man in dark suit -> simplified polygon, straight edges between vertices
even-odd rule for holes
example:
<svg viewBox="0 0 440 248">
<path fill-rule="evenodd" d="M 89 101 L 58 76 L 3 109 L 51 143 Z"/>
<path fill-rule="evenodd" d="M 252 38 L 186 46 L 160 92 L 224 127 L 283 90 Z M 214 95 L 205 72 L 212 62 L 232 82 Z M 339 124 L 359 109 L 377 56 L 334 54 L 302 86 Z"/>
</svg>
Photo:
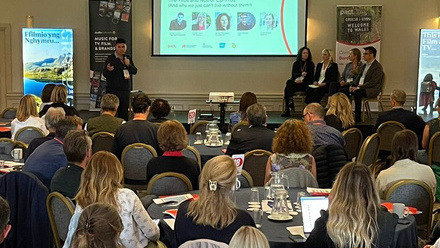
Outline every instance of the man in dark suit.
<svg viewBox="0 0 440 248">
<path fill-rule="evenodd" d="M 366 97 L 371 98 L 378 96 L 382 89 L 383 79 L 384 74 L 382 66 L 379 62 L 375 59 L 377 52 L 375 48 L 371 46 L 364 48 L 363 58 L 366 62 L 361 68 L 359 74 L 349 89 L 352 93 L 354 97 L 355 103 L 355 118 L 356 122 L 361 122 L 361 113 L 362 97 Z"/>
<path fill-rule="evenodd" d="M 231 140 L 226 152 L 227 155 L 239 154 L 243 154 L 249 151 L 257 149 L 263 149 L 271 152 L 272 141 L 274 136 L 274 132 L 266 127 L 267 117 L 266 112 L 266 108 L 262 105 L 257 103 L 248 107 L 246 111 L 247 116 L 248 120 L 249 126 L 245 126 L 237 129 L 232 135 Z"/>
<path fill-rule="evenodd" d="M 383 123 L 387 121 L 396 121 L 402 123 L 406 128 L 411 130 L 415 132 L 418 137 L 420 142 L 423 135 L 423 131 L 425 126 L 425 122 L 419 116 L 412 112 L 404 109 L 403 106 L 406 100 L 406 94 L 403 90 L 395 89 L 392 93 L 390 97 L 390 105 L 392 106 L 392 110 L 380 114 L 377 120 L 373 131 L 375 132 L 379 126 Z"/>
</svg>

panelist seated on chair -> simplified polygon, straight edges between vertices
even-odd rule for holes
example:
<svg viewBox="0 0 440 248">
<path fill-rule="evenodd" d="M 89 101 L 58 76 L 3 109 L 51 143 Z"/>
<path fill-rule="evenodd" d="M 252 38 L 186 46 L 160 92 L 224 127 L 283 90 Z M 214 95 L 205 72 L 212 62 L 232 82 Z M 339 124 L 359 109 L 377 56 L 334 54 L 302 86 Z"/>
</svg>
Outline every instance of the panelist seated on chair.
<svg viewBox="0 0 440 248">
<path fill-rule="evenodd" d="M 58 122 L 56 128 L 56 135 L 54 139 L 47 141 L 41 145 L 29 156 L 24 165 L 23 170 L 24 171 L 30 172 L 38 177 L 45 186 L 49 189 L 51 180 L 53 176 L 59 168 L 65 167 L 68 161 L 65 154 L 63 150 L 63 141 L 68 132 L 72 130 L 81 130 L 81 126 L 77 125 L 79 117 L 75 116 L 68 116 Z"/>
<path fill-rule="evenodd" d="M 416 159 L 418 148 L 418 143 L 416 134 L 410 130 L 406 129 L 396 133 L 392 141 L 391 162 L 392 166 L 391 167 L 380 172 L 376 180 L 377 188 L 382 198 L 384 196 L 385 192 L 391 184 L 397 181 L 405 179 L 412 179 L 425 182 L 431 189 L 435 197 L 436 188 L 437 182 L 432 168 L 426 165 L 417 163 Z"/>
<path fill-rule="evenodd" d="M 374 47 L 370 46 L 364 48 L 363 58 L 367 63 L 363 64 L 356 79 L 354 80 L 353 85 L 348 89 L 353 94 L 355 102 L 355 118 L 356 122 L 361 122 L 362 99 L 363 97 L 372 98 L 377 97 L 381 91 L 383 82 L 382 83 L 384 74 L 382 66 L 375 58 L 377 53 L 377 51 Z"/>
<path fill-rule="evenodd" d="M 188 139 L 186 131 L 182 124 L 176 120 L 170 120 L 164 122 L 159 128 L 157 136 L 158 136 L 159 147 L 164 151 L 162 156 L 153 158 L 148 162 L 147 169 L 147 181 L 157 174 L 168 172 L 176 172 L 185 175 L 191 182 L 193 189 L 198 189 L 198 178 L 200 174 L 200 169 L 196 160 L 189 158 L 183 156 L 182 151 L 184 149 L 188 146 Z"/>
<path fill-rule="evenodd" d="M 33 95 L 24 95 L 20 100 L 19 106 L 18 106 L 16 118 L 11 122 L 11 138 L 15 141 L 15 137 L 18 130 L 25 127 L 30 127 L 28 126 L 39 128 L 45 135 L 49 134 L 45 126 L 44 120 L 38 117 L 37 109 L 35 99 Z"/>
<path fill-rule="evenodd" d="M 97 117 L 91 118 L 87 121 L 85 128 L 89 136 L 93 136 L 93 134 L 104 131 L 114 134 L 121 124 L 126 122 L 121 118 L 115 117 L 119 104 L 119 100 L 117 96 L 113 94 L 105 94 L 101 99 L 101 115 Z"/>
<path fill-rule="evenodd" d="M 63 149 L 68 161 L 67 165 L 59 169 L 54 175 L 51 181 L 50 190 L 52 192 L 58 192 L 69 198 L 74 198 L 78 191 L 80 184 L 81 175 L 89 160 L 92 154 L 92 139 L 81 130 L 73 130 L 67 134 L 64 140 Z"/>
<path fill-rule="evenodd" d="M 314 141 L 314 145 L 315 147 L 323 145 L 334 144 L 339 145 L 343 147 L 345 146 L 345 142 L 340 131 L 332 127 L 327 125 L 324 119 L 325 112 L 323 107 L 318 103 L 310 103 L 304 108 L 303 115 L 304 122 L 308 125 L 312 133 Z"/>
<path fill-rule="evenodd" d="M 257 149 L 262 149 L 267 151 L 271 151 L 272 141 L 275 133 L 271 130 L 266 127 L 267 119 L 266 108 L 262 105 L 257 103 L 248 107 L 246 111 L 247 119 L 249 126 L 244 126 L 236 129 L 233 133 L 230 142 L 229 146 L 227 148 L 226 154 L 230 156 L 234 154 L 243 154 L 249 151 Z"/>
<path fill-rule="evenodd" d="M 65 113 L 64 109 L 60 108 L 49 108 L 46 114 L 44 119 L 46 128 L 50 132 L 47 136 L 35 138 L 32 140 L 28 146 L 24 155 L 24 161 L 28 160 L 27 159 L 34 150 L 39 146 L 45 142 L 54 138 L 56 130 L 56 126 L 59 121 L 60 120 L 65 118 Z M 82 121 L 81 119 L 81 124 L 79 125 L 82 125 Z"/>
<path fill-rule="evenodd" d="M 346 64 L 344 70 L 341 75 L 339 82 L 335 82 L 330 85 L 329 94 L 331 96 L 338 92 L 338 91 L 343 93 L 347 95 L 349 98 L 349 88 L 352 84 L 353 82 L 359 74 L 359 71 L 363 63 L 362 64 L 361 57 L 361 53 L 359 49 L 358 48 L 354 48 L 350 50 L 348 58 L 350 62 Z"/>
<path fill-rule="evenodd" d="M 153 147 L 159 155 L 162 154 L 158 144 L 157 137 L 158 126 L 154 124 L 147 120 L 150 111 L 151 101 L 145 93 L 141 93 L 134 96 L 132 102 L 132 110 L 134 115 L 133 119 L 120 126 L 117 131 L 115 135 L 113 144 L 112 151 L 120 160 L 125 147 L 131 144 L 136 143 L 141 143 L 149 145 Z"/>
<path fill-rule="evenodd" d="M 243 210 L 237 209 L 235 205 L 229 198 L 232 188 L 236 183 L 237 169 L 232 158 L 222 155 L 211 159 L 206 163 L 202 171 L 199 183 L 200 193 L 199 199 L 194 201 L 187 201 L 181 204 L 178 210 L 174 228 L 176 246 L 172 247 L 177 247 L 189 240 L 204 239 L 209 239 L 228 244 L 235 232 L 242 226 L 251 226 L 255 227 L 255 223 L 249 213 Z"/>
</svg>

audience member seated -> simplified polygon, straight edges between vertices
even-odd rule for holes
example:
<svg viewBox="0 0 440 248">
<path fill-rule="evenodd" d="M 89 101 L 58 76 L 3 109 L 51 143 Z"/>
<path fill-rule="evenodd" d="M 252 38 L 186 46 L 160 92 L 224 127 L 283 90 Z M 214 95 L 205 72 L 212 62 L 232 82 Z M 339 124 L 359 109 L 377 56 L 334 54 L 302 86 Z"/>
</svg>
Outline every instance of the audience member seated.
<svg viewBox="0 0 440 248">
<path fill-rule="evenodd" d="M 314 141 L 314 145 L 315 147 L 323 145 L 334 144 L 339 145 L 343 147 L 345 146 L 345 142 L 340 131 L 330 126 L 326 125 L 324 118 L 325 113 L 324 109 L 320 104 L 316 103 L 312 103 L 307 105 L 304 109 L 303 114 L 303 119 L 310 129 L 312 133 Z"/>
<path fill-rule="evenodd" d="M 229 198 L 232 187 L 236 184 L 237 170 L 233 159 L 228 156 L 223 155 L 210 159 L 204 166 L 201 174 L 199 187 L 200 189 L 200 196 L 198 200 L 184 202 L 180 205 L 175 222 L 175 239 L 177 247 L 189 240 L 204 239 L 209 239 L 228 244 L 235 232 L 242 226 L 251 226 L 255 227 L 255 224 L 248 212 L 236 208 L 234 203 Z"/>
<path fill-rule="evenodd" d="M 152 146 L 156 150 L 159 155 L 163 153 L 159 148 L 157 137 L 158 126 L 148 121 L 147 118 L 149 114 L 151 102 L 147 95 L 143 93 L 134 96 L 132 103 L 132 108 L 134 115 L 133 119 L 120 126 L 115 134 L 112 151 L 120 160 L 121 158 L 122 152 L 126 146 L 135 143 L 143 143 Z"/>
<path fill-rule="evenodd" d="M 171 108 L 169 104 L 166 100 L 158 98 L 159 99 L 155 99 L 151 105 L 151 112 L 154 118 L 149 120 L 150 122 L 155 123 L 162 123 L 168 120 L 166 117 L 168 116 L 171 110 Z"/>
<path fill-rule="evenodd" d="M 46 128 L 49 132 L 48 136 L 40 137 L 36 138 L 31 141 L 26 150 L 24 157 L 24 161 L 28 160 L 27 159 L 34 150 L 39 146 L 45 142 L 54 138 L 56 130 L 56 126 L 59 120 L 64 119 L 65 115 L 64 109 L 60 108 L 49 108 L 49 109 L 46 114 L 44 119 Z"/>
<path fill-rule="evenodd" d="M 416 157 L 418 148 L 417 137 L 413 131 L 406 129 L 396 133 L 392 141 L 391 162 L 392 166 L 389 168 L 380 172 L 376 180 L 377 188 L 382 198 L 391 184 L 397 181 L 405 179 L 413 179 L 425 182 L 429 185 L 435 198 L 436 186 L 437 182 L 431 167 L 416 162 Z"/>
<path fill-rule="evenodd" d="M 316 220 L 314 227 L 306 242 L 307 247 L 315 248 L 338 247 L 361 247 L 365 248 L 382 247 L 391 247 L 394 242 L 395 229 L 398 221 L 398 216 L 390 213 L 380 205 L 380 199 L 375 187 L 374 180 L 368 167 L 362 164 L 356 163 L 348 163 L 340 171 L 332 188 L 329 198 L 329 207 L 327 211 L 321 210 L 321 217 Z"/>
<path fill-rule="evenodd" d="M 54 175 L 51 181 L 51 192 L 58 192 L 65 196 L 69 198 L 74 198 L 78 191 L 80 184 L 81 175 L 87 163 L 91 156 L 92 152 L 91 148 L 92 144 L 92 140 L 81 130 L 74 130 L 69 132 L 66 136 L 64 140 L 63 149 L 65 154 L 68 161 L 67 166 L 60 168 Z"/>
<path fill-rule="evenodd" d="M 97 247 L 114 248 L 119 248 L 119 236 L 123 229 L 123 223 L 116 208 L 111 205 L 103 203 L 94 203 L 85 208 L 78 220 L 78 226 L 72 239 L 72 247 L 81 248 Z"/>
<path fill-rule="evenodd" d="M 67 238 L 63 248 L 69 248 L 74 234 L 78 226 L 78 222 L 81 214 L 85 208 L 94 203 L 105 203 L 109 204 L 117 209 L 122 221 L 124 227 L 119 237 L 119 243 L 125 247 L 146 247 L 150 240 L 156 241 L 159 237 L 159 228 L 150 217 L 136 194 L 132 190 L 122 187 L 123 173 L 122 165 L 114 155 L 105 151 L 99 151 L 92 156 L 85 169 L 82 175 L 80 188 L 78 193 L 75 198 L 77 204 L 75 212 L 70 221 Z"/>
<path fill-rule="evenodd" d="M 343 93 L 347 95 L 348 98 L 349 96 L 349 88 L 352 84 L 353 82 L 359 74 L 360 67 L 362 66 L 361 55 L 360 49 L 354 48 L 350 50 L 348 58 L 351 62 L 347 63 L 342 74 L 339 82 L 335 82 L 330 85 L 329 93 L 331 97 L 333 95 L 338 91 Z"/>
<path fill-rule="evenodd" d="M 88 132 L 89 136 L 93 136 L 95 133 L 104 131 L 111 133 L 115 133 L 121 124 L 125 123 L 125 120 L 121 119 L 122 118 L 115 117 L 119 104 L 119 100 L 117 96 L 113 94 L 105 94 L 101 99 L 101 115 L 97 117 L 91 118 L 88 121 L 84 129 Z"/>
<path fill-rule="evenodd" d="M 64 109 L 66 117 L 67 116 L 75 116 L 73 115 L 79 116 L 79 114 L 77 110 L 73 107 L 66 105 L 67 101 L 68 92 L 66 86 L 62 85 L 56 85 L 52 92 L 51 97 L 51 102 L 53 102 L 54 103 L 44 106 L 44 108 L 39 112 L 40 117 L 44 116 L 49 108 L 52 107 L 60 107 Z"/>
<path fill-rule="evenodd" d="M 241 96 L 239 106 L 239 110 L 230 114 L 230 128 L 231 128 L 242 120 L 246 120 L 247 116 L 246 115 L 246 111 L 248 107 L 258 102 L 255 94 L 251 92 L 246 92 Z"/>
<path fill-rule="evenodd" d="M 432 137 L 436 132 L 440 131 L 440 114 L 439 117 L 431 120 L 426 123 L 423 133 L 422 144 L 422 148 L 426 150 L 420 150 L 417 157 L 418 161 L 419 162 L 423 164 L 428 164 L 429 143 Z M 436 102 L 435 106 L 438 112 L 440 113 L 440 97 Z"/>
<path fill-rule="evenodd" d="M 324 95 L 328 93 L 330 84 L 337 82 L 338 74 L 339 74 L 338 69 L 338 65 L 334 62 L 331 54 L 329 49 L 322 49 L 322 61 L 317 64 L 314 79 L 314 84 L 315 88 L 307 88 L 305 102 L 308 104 L 313 102 L 320 103 Z"/>
<path fill-rule="evenodd" d="M 268 241 L 266 237 L 261 231 L 256 228 L 249 226 L 241 226 L 243 227 L 239 228 L 232 238 L 229 244 L 229 248 L 268 248 L 270 247 Z"/>
<path fill-rule="evenodd" d="M 0 244 L 3 243 L 4 239 L 6 238 L 8 234 L 11 229 L 11 225 L 9 224 L 10 212 L 10 208 L 9 204 L 7 200 L 0 196 Z"/>
<path fill-rule="evenodd" d="M 333 127 L 341 132 L 350 128 L 354 126 L 355 122 L 354 119 L 354 115 L 353 115 L 351 102 L 345 94 L 341 93 L 337 93 L 329 98 L 328 109 L 324 118 L 327 125 Z"/>
<path fill-rule="evenodd" d="M 266 112 L 266 108 L 262 105 L 257 103 L 252 105 L 248 107 L 246 111 L 247 119 L 249 126 L 244 126 L 236 129 L 232 135 L 229 146 L 227 148 L 226 154 L 230 156 L 234 154 L 243 154 L 249 151 L 256 149 L 263 149 L 271 152 L 272 140 L 275 133 L 271 130 L 266 127 L 267 117 Z"/>
<path fill-rule="evenodd" d="M 381 93 L 383 81 L 384 72 L 381 64 L 375 59 L 377 51 L 374 47 L 370 46 L 363 49 L 365 50 L 363 55 L 363 59 L 366 63 L 362 65 L 362 66 L 357 77 L 353 82 L 352 86 L 350 86 L 349 91 L 353 94 L 355 102 L 355 121 L 360 123 L 361 119 L 362 97 L 372 98 L 377 97 Z"/>
<path fill-rule="evenodd" d="M 380 114 L 377 120 L 373 131 L 375 132 L 379 126 L 383 123 L 387 121 L 396 121 L 402 123 L 406 128 L 411 130 L 415 132 L 418 138 L 418 142 L 422 140 L 423 130 L 425 126 L 425 122 L 419 116 L 412 112 L 404 109 L 403 106 L 406 100 L 406 94 L 403 90 L 395 89 L 391 94 L 390 99 L 390 103 L 392 110 L 384 112 L 385 113 Z"/>
<path fill-rule="evenodd" d="M 63 140 L 69 131 L 79 129 L 80 131 L 81 127 L 78 123 L 83 121 L 78 117 L 69 116 L 57 122 L 56 131 L 56 136 L 51 140 L 45 142 L 35 149 L 35 151 L 29 156 L 24 165 L 23 171 L 27 171 L 35 174 L 48 189 L 50 188 L 50 183 L 55 172 L 61 167 L 65 167 L 68 162 L 65 154 L 63 150 Z"/>
<path fill-rule="evenodd" d="M 47 83 L 44 87 L 42 91 L 41 98 L 42 103 L 41 104 L 39 110 L 40 111 L 47 105 L 48 105 L 52 104 L 51 99 L 51 95 L 53 91 L 54 87 L 55 89 L 56 84 Z"/>
<path fill-rule="evenodd" d="M 194 189 L 198 189 L 198 178 L 200 174 L 200 169 L 196 160 L 184 157 L 181 151 L 188 146 L 188 139 L 186 131 L 182 124 L 176 120 L 170 120 L 165 122 L 160 126 L 157 134 L 158 138 L 159 146 L 164 152 L 162 156 L 151 159 L 147 166 L 147 181 L 149 181 L 154 175 L 166 172 L 175 172 L 183 174 L 190 180 Z"/>
<path fill-rule="evenodd" d="M 24 127 L 30 127 L 28 126 L 39 128 L 45 135 L 49 134 L 45 126 L 44 121 L 38 116 L 36 104 L 35 99 L 33 95 L 24 95 L 20 100 L 19 105 L 17 111 L 16 117 L 11 123 L 11 137 L 14 141 L 16 134 L 18 130 Z"/>
<path fill-rule="evenodd" d="M 268 160 L 266 168 L 266 173 L 265 182 L 268 182 L 270 178 L 270 173 L 294 167 L 297 167 L 309 170 L 316 178 L 316 162 L 311 154 L 313 147 L 313 140 L 311 132 L 307 125 L 301 121 L 293 119 L 286 120 L 277 131 L 273 140 L 272 149 L 273 153 Z"/>
</svg>

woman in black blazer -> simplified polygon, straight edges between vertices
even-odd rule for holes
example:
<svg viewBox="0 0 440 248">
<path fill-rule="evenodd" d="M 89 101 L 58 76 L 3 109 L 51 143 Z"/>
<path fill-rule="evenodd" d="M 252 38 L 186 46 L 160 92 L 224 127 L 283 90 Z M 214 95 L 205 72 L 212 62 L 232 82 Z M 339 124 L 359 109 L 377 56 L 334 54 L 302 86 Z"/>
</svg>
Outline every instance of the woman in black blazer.
<svg viewBox="0 0 440 248">
<path fill-rule="evenodd" d="M 314 78 L 314 84 L 309 87 L 306 92 L 306 97 L 305 102 L 308 104 L 313 102 L 320 103 L 323 96 L 329 91 L 329 87 L 332 82 L 337 82 L 338 74 L 338 67 L 336 63 L 334 63 L 329 49 L 323 49 L 322 54 L 322 58 L 323 60 L 319 63 L 317 65 Z"/>
</svg>

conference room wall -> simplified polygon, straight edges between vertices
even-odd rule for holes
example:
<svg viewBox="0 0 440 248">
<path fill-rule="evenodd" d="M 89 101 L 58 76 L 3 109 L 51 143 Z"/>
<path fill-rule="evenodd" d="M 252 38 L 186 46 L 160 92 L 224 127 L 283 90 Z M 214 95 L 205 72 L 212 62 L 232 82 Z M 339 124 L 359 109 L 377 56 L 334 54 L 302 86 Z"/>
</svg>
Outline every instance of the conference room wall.
<svg viewBox="0 0 440 248">
<path fill-rule="evenodd" d="M 294 58 L 284 57 L 151 57 L 151 16 L 152 2 L 145 0 L 133 0 L 133 56 L 139 71 L 135 77 L 134 88 L 148 93 L 152 98 L 161 97 L 168 98 L 176 109 L 207 108 L 204 101 L 210 91 L 235 91 L 237 96 L 246 91 L 252 91 L 256 93 L 260 101 L 266 104 L 269 110 L 281 110 L 281 97 L 286 80 L 290 77 L 291 64 Z M 6 106 L 17 105 L 23 91 L 22 80 L 22 60 L 21 29 L 25 24 L 25 15 L 34 15 L 34 27 L 74 28 L 75 91 L 76 105 L 78 109 L 89 109 L 89 69 L 88 0 L 47 0 L 41 1 L 17 0 L 0 8 L 0 24 L 11 24 L 11 69 L 12 79 L 6 82 L 7 92 L 0 92 L 0 97 L 7 96 Z M 417 91 L 418 37 L 420 28 L 438 28 L 439 0 L 426 0 L 422 3 L 410 0 L 378 0 L 373 2 L 367 0 L 364 4 L 378 4 L 383 6 L 383 16 L 381 54 L 380 60 L 384 67 L 387 77 L 387 84 L 385 90 L 385 99 L 394 88 L 403 88 L 408 94 L 408 106 L 414 105 Z M 353 4 L 353 1 L 343 0 L 309 0 L 309 12 L 308 45 L 312 51 L 315 62 L 319 62 L 322 48 L 335 49 L 336 29 L 336 4 Z"/>
</svg>

